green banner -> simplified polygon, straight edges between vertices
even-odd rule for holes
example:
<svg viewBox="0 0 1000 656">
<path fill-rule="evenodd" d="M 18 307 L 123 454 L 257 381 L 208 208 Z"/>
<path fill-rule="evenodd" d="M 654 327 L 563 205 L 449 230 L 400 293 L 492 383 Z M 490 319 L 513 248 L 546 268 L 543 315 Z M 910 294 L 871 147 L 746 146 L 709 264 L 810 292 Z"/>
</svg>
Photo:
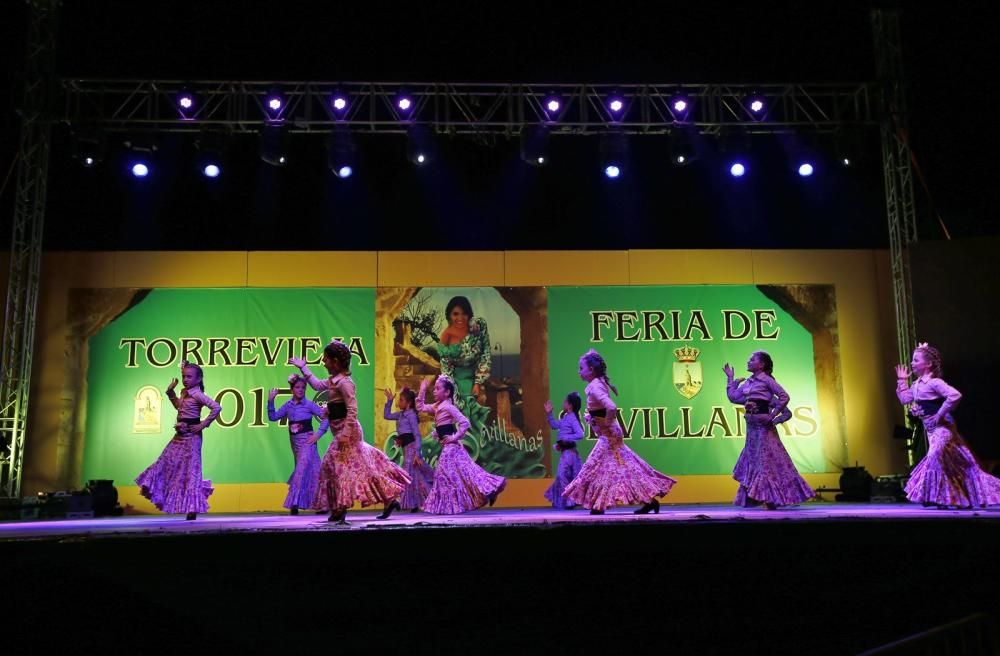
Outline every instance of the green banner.
<svg viewBox="0 0 1000 656">
<path fill-rule="evenodd" d="M 550 380 L 554 400 L 585 387 L 577 372 L 579 356 L 592 347 L 607 360 L 609 375 L 622 394 L 615 398 L 630 446 L 653 466 L 667 474 L 729 474 L 745 441 L 741 407 L 728 402 L 723 365 L 730 362 L 739 377 L 747 377 L 746 363 L 753 350 L 766 350 L 774 360 L 774 376 L 790 395 L 793 418 L 778 429 L 796 466 L 804 473 L 835 471 L 846 459 L 836 337 L 836 314 L 832 286 L 680 286 L 668 287 L 549 288 Z"/>
<path fill-rule="evenodd" d="M 81 304 L 93 313 L 114 312 L 112 320 L 88 340 L 89 364 L 86 369 L 87 407 L 83 478 L 109 478 L 125 485 L 156 459 L 172 433 L 176 413 L 163 394 L 171 379 L 179 376 L 178 365 L 183 358 L 203 366 L 205 391 L 224 407 L 218 421 L 206 431 L 203 447 L 204 472 L 215 483 L 285 482 L 294 465 L 286 431 L 267 422 L 267 393 L 273 386 L 287 391 L 287 376 L 295 370 L 286 364 L 290 356 L 306 357 L 319 378 L 327 375 L 320 361 L 323 346 L 332 338 L 343 338 L 356 354 L 351 368 L 358 390 L 359 417 L 369 442 L 373 435 L 372 415 L 374 382 L 370 352 L 374 341 L 375 292 L 373 288 L 347 289 L 180 289 L 126 290 L 127 297 L 111 298 L 113 292 L 98 296 L 93 289 Z M 278 407 L 290 397 L 286 393 L 275 400 Z M 330 434 L 320 444 L 325 451 Z"/>
</svg>

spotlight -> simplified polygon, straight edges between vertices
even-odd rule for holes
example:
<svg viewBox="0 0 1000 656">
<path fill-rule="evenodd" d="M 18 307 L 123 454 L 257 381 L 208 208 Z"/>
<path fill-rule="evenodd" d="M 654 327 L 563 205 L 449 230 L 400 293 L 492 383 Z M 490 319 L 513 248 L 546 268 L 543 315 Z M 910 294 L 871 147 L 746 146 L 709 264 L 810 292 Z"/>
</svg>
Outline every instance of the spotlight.
<svg viewBox="0 0 1000 656">
<path fill-rule="evenodd" d="M 696 159 L 696 152 L 694 146 L 694 135 L 688 129 L 683 129 L 675 128 L 671 133 L 670 159 L 673 164 L 679 166 L 686 166 Z"/>
<path fill-rule="evenodd" d="M 132 176 L 136 178 L 145 178 L 151 174 L 153 169 L 153 161 L 157 148 L 154 142 L 148 137 L 139 137 L 138 139 L 125 141 L 124 145 L 129 152 L 128 165 Z"/>
<path fill-rule="evenodd" d="M 555 121 L 559 119 L 560 114 L 563 109 L 563 104 L 561 99 L 557 96 L 553 95 L 548 95 L 543 101 L 543 108 L 547 121 Z"/>
<path fill-rule="evenodd" d="M 226 143 L 226 135 L 218 130 L 205 129 L 200 135 L 195 145 L 199 152 L 198 157 L 199 168 L 204 176 L 212 179 L 217 178 L 221 175 L 223 168 L 223 154 Z"/>
<path fill-rule="evenodd" d="M 413 115 L 416 109 L 416 103 L 414 98 L 407 92 L 401 90 L 396 96 L 394 100 L 394 109 L 398 119 L 402 121 L 407 121 L 413 118 Z"/>
<path fill-rule="evenodd" d="M 607 98 L 605 105 L 606 105 L 609 115 L 612 121 L 619 121 L 624 118 L 626 106 L 623 98 L 617 94 L 613 94 Z"/>
<path fill-rule="evenodd" d="M 604 173 L 607 178 L 614 179 L 618 178 L 623 172 L 626 159 L 627 149 L 627 143 L 624 134 L 618 131 L 613 131 L 602 135 L 599 146 L 602 159 Z"/>
<path fill-rule="evenodd" d="M 435 151 L 433 140 L 430 134 L 422 126 L 414 125 L 407 130 L 407 158 L 414 164 L 420 166 L 433 162 Z"/>
<path fill-rule="evenodd" d="M 182 89 L 177 95 L 175 101 L 178 111 L 182 120 L 191 120 L 197 104 L 194 94 L 186 89 Z"/>
<path fill-rule="evenodd" d="M 343 126 L 339 126 L 332 131 L 328 143 L 328 155 L 327 159 L 328 167 L 338 178 L 343 179 L 349 178 L 354 173 L 356 165 L 355 154 L 355 146 L 351 138 L 350 132 Z"/>
<path fill-rule="evenodd" d="M 284 125 L 278 124 L 266 124 L 263 129 L 260 136 L 259 154 L 261 159 L 265 162 L 273 166 L 284 166 L 288 160 L 288 134 Z"/>
<path fill-rule="evenodd" d="M 744 176 L 747 172 L 747 167 L 741 162 L 737 161 L 737 162 L 732 163 L 729 169 L 730 175 L 735 178 L 740 178 Z"/>
<path fill-rule="evenodd" d="M 760 93 L 752 92 L 744 98 L 744 105 L 754 120 L 759 120 L 763 119 L 766 113 L 767 105 L 765 98 Z"/>
<path fill-rule="evenodd" d="M 533 125 L 531 126 L 525 126 L 522 130 L 520 138 L 520 156 L 523 161 L 531 166 L 540 167 L 546 165 L 549 160 L 546 152 L 550 129 L 544 125 Z"/>
<path fill-rule="evenodd" d="M 97 132 L 91 132 L 86 134 L 73 134 L 72 157 L 78 160 L 83 167 L 88 168 L 92 168 L 98 165 L 103 159 L 106 145 L 106 141 L 103 133 Z"/>
<path fill-rule="evenodd" d="M 833 146 L 835 158 L 839 165 L 845 168 L 849 168 L 856 165 L 858 156 L 864 152 L 864 148 L 861 139 L 862 135 L 855 131 L 845 130 L 841 129 L 834 133 L 833 138 Z"/>
<path fill-rule="evenodd" d="M 330 98 L 330 106 L 335 120 L 345 120 L 350 104 L 347 96 L 338 90 L 334 92 Z"/>
<path fill-rule="evenodd" d="M 798 169 L 797 169 L 799 176 L 804 177 L 808 177 L 813 175 L 814 171 L 814 167 L 811 163 L 807 162 L 803 162 L 799 164 Z"/>
<path fill-rule="evenodd" d="M 332 101 L 332 105 L 333 109 L 339 112 L 344 111 L 347 107 L 347 101 L 345 97 L 339 95 L 334 97 Z"/>
<path fill-rule="evenodd" d="M 265 112 L 269 121 L 277 122 L 283 120 L 283 116 L 287 108 L 287 104 L 286 100 L 281 92 L 277 90 L 273 90 L 265 96 L 264 103 Z"/>
<path fill-rule="evenodd" d="M 690 99 L 685 95 L 678 93 L 669 98 L 669 109 L 675 121 L 685 121 L 690 111 L 691 105 Z"/>
</svg>

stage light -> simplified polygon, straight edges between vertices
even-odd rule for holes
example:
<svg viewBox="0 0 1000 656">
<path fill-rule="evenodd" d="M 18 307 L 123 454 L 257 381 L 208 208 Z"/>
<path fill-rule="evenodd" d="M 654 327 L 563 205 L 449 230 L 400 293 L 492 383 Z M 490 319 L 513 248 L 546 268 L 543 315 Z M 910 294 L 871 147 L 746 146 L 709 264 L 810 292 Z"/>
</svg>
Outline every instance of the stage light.
<svg viewBox="0 0 1000 656">
<path fill-rule="evenodd" d="M 397 107 L 401 110 L 405 112 L 409 111 L 412 105 L 411 99 L 407 97 L 402 97 L 397 102 Z"/>
<path fill-rule="evenodd" d="M 627 142 L 624 134 L 617 130 L 601 135 L 599 146 L 602 160 L 602 165 L 605 176 L 610 179 L 616 179 L 623 173 L 627 155 Z"/>
<path fill-rule="evenodd" d="M 278 122 L 283 120 L 283 115 L 287 109 L 287 103 L 283 93 L 279 90 L 272 90 L 265 96 L 264 103 L 265 112 L 268 120 L 274 122 Z"/>
<path fill-rule="evenodd" d="M 752 92 L 744 98 L 744 105 L 754 120 L 762 120 L 766 114 L 767 106 L 765 98 L 760 94 L 756 92 Z"/>
<path fill-rule="evenodd" d="M 614 113 L 620 112 L 623 108 L 623 102 L 618 99 L 614 99 L 609 102 L 609 109 Z"/>
<path fill-rule="evenodd" d="M 669 101 L 669 107 L 675 121 L 686 121 L 691 108 L 691 101 L 687 96 L 679 93 L 672 95 Z"/>
<path fill-rule="evenodd" d="M 554 95 L 548 95 L 543 101 L 543 107 L 547 121 L 557 121 L 563 108 L 563 104 L 561 99 Z"/>
<path fill-rule="evenodd" d="M 433 161 L 435 154 L 435 144 L 432 136 L 423 126 L 413 125 L 407 129 L 407 158 L 414 164 L 420 166 L 427 164 Z"/>
<path fill-rule="evenodd" d="M 145 178 L 149 173 L 149 169 L 148 165 L 142 162 L 137 162 L 132 165 L 131 170 L 133 176 L 139 178 Z"/>
<path fill-rule="evenodd" d="M 520 158 L 526 163 L 535 167 L 540 167 L 546 165 L 549 159 L 546 152 L 549 135 L 549 128 L 544 125 L 532 125 L 523 127 L 520 137 Z"/>
<path fill-rule="evenodd" d="M 800 177 L 808 177 L 814 174 L 814 167 L 810 162 L 804 162 L 799 165 L 797 171 Z"/>
<path fill-rule="evenodd" d="M 212 128 L 206 128 L 201 133 L 195 143 L 198 153 L 198 167 L 203 176 L 212 179 L 218 178 L 221 174 L 223 169 L 224 153 L 228 138 L 226 133 L 218 129 Z"/>
<path fill-rule="evenodd" d="M 151 136 L 147 134 L 143 134 L 125 141 L 124 145 L 128 153 L 128 167 L 133 177 L 138 178 L 145 178 L 152 173 L 157 147 Z"/>
<path fill-rule="evenodd" d="M 609 116 L 612 121 L 619 121 L 623 119 L 626 113 L 626 107 L 624 99 L 616 93 L 611 95 L 606 99 L 605 104 L 607 108 Z"/>
<path fill-rule="evenodd" d="M 221 168 L 216 164 L 209 164 L 204 167 L 202 171 L 205 176 L 211 178 L 217 178 L 221 173 Z"/>
<path fill-rule="evenodd" d="M 849 167 L 852 165 L 852 161 L 849 157 L 845 157 L 840 160 L 841 165 L 845 167 Z"/>
<path fill-rule="evenodd" d="M 273 166 L 284 166 L 288 160 L 288 134 L 284 125 L 278 124 L 269 124 L 264 126 L 260 136 L 259 154 L 262 161 Z"/>
<path fill-rule="evenodd" d="M 347 107 L 347 101 L 345 97 L 341 96 L 335 96 L 332 102 L 333 109 L 339 112 L 344 111 Z"/>
<path fill-rule="evenodd" d="M 696 151 L 694 145 L 694 133 L 688 130 L 675 127 L 671 133 L 670 152 L 670 157 L 672 164 L 679 166 L 686 166 L 696 159 Z"/>
<path fill-rule="evenodd" d="M 355 147 L 349 131 L 344 125 L 333 128 L 328 143 L 327 163 L 330 170 L 337 178 L 346 179 L 352 176 L 356 169 Z"/>
<path fill-rule="evenodd" d="M 730 167 L 729 171 L 731 176 L 735 178 L 739 178 L 744 176 L 747 172 L 747 167 L 741 162 L 734 162 Z"/>
<path fill-rule="evenodd" d="M 106 143 L 103 132 L 85 131 L 82 133 L 73 132 L 72 135 L 73 140 L 72 145 L 72 157 L 78 160 L 84 168 L 94 168 L 103 160 Z"/>
</svg>

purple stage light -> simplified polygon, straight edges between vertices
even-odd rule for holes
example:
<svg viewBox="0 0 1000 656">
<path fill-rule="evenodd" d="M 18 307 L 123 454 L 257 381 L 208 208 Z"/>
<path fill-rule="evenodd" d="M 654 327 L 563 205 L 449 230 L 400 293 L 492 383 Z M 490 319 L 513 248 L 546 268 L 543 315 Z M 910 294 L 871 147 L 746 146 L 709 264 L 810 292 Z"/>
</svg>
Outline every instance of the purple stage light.
<svg viewBox="0 0 1000 656">
<path fill-rule="evenodd" d="M 739 162 L 734 162 L 730 168 L 730 172 L 731 176 L 736 178 L 743 177 L 747 171 L 746 167 L 743 163 Z"/>
<path fill-rule="evenodd" d="M 604 170 L 606 177 L 613 179 L 620 177 L 621 172 L 620 168 L 616 165 L 608 165 Z"/>
<path fill-rule="evenodd" d="M 405 97 L 405 96 L 398 99 L 397 103 L 397 107 L 401 110 L 405 112 L 409 111 L 412 106 L 412 101 L 409 97 Z"/>
<path fill-rule="evenodd" d="M 558 111 L 561 105 L 559 101 L 554 99 L 547 101 L 546 107 L 549 112 L 553 113 Z"/>
<path fill-rule="evenodd" d="M 332 106 L 336 111 L 341 112 L 347 108 L 347 99 L 342 96 L 335 96 L 332 102 Z"/>
<path fill-rule="evenodd" d="M 341 167 L 337 171 L 337 176 L 343 179 L 350 177 L 352 175 L 353 171 L 352 167 L 346 165 Z"/>
<path fill-rule="evenodd" d="M 215 164 L 207 164 L 203 169 L 203 173 L 206 177 L 213 178 L 217 178 L 221 174 L 221 170 L 219 166 Z"/>
<path fill-rule="evenodd" d="M 802 177 L 807 177 L 811 176 L 814 172 L 814 168 L 812 164 L 808 162 L 804 162 L 798 166 L 798 174 Z"/>
<path fill-rule="evenodd" d="M 146 177 L 149 173 L 149 169 L 146 164 L 141 162 L 137 162 L 131 167 L 131 171 L 134 177 L 141 178 Z"/>
<path fill-rule="evenodd" d="M 178 99 L 178 103 L 179 107 L 185 110 L 192 109 L 194 102 L 193 97 L 188 94 L 182 94 Z"/>
<path fill-rule="evenodd" d="M 615 114 L 621 112 L 624 107 L 624 104 L 622 100 L 618 98 L 614 98 L 609 101 L 608 106 L 611 112 Z"/>
<path fill-rule="evenodd" d="M 677 112 L 684 112 L 688 109 L 688 104 L 686 100 L 682 98 L 679 98 L 673 101 L 673 109 Z"/>
<path fill-rule="evenodd" d="M 268 107 L 271 111 L 276 112 L 280 110 L 282 106 L 282 100 L 275 96 L 273 96 L 268 99 L 267 104 Z"/>
<path fill-rule="evenodd" d="M 757 99 L 750 102 L 750 110 L 756 113 L 759 113 L 763 111 L 764 105 L 763 101 Z"/>
</svg>

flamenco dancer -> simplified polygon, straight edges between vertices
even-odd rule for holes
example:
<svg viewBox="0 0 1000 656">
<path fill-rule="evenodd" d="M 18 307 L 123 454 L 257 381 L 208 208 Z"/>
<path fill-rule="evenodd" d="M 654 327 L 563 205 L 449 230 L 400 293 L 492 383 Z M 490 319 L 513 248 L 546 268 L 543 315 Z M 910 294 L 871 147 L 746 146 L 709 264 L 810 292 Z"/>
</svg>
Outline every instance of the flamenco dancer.
<svg viewBox="0 0 1000 656">
<path fill-rule="evenodd" d="M 909 385 L 910 370 L 902 363 L 896 367 L 897 383 L 896 394 L 901 404 L 911 404 L 910 412 L 922 421 L 928 438 L 929 446 L 927 454 L 914 468 L 905 489 L 908 500 L 928 506 L 969 508 L 1000 504 L 1000 480 L 981 469 L 971 451 L 959 434 L 952 413 L 961 398 L 961 393 L 942 379 L 942 361 L 939 350 L 921 342 L 913 352 L 910 366 L 915 380 Z"/>
<path fill-rule="evenodd" d="M 289 363 L 299 368 L 303 376 L 315 391 L 328 391 L 327 413 L 334 438 L 321 463 L 317 496 L 313 507 L 319 510 L 330 510 L 329 521 L 346 525 L 346 511 L 357 501 L 364 507 L 376 504 L 384 504 L 384 510 L 377 519 L 387 519 L 393 511 L 400 508 L 399 498 L 405 488 L 411 481 L 407 473 L 390 460 L 382 451 L 364 442 L 362 428 L 357 418 L 356 388 L 350 373 L 351 353 L 347 345 L 339 341 L 332 341 L 324 349 L 322 361 L 329 374 L 329 379 L 319 380 L 308 368 L 304 359 L 291 357 Z M 306 442 L 312 446 L 320 439 L 321 434 L 317 431 Z"/>
<path fill-rule="evenodd" d="M 179 382 L 175 377 L 166 389 L 166 395 L 178 412 L 174 435 L 157 460 L 135 479 L 142 495 L 147 498 L 160 510 L 166 513 L 186 513 L 186 520 L 195 520 L 198 513 L 207 513 L 209 506 L 206 499 L 214 492 L 210 480 L 202 479 L 202 433 L 220 414 L 222 406 L 204 393 L 202 369 L 197 365 L 183 361 L 181 365 L 183 390 L 178 398 L 174 390 Z M 210 412 L 204 420 L 199 419 L 202 407 L 208 407 Z"/>
<path fill-rule="evenodd" d="M 394 396 L 391 390 L 385 389 L 386 401 L 384 409 L 384 419 L 395 421 L 397 426 L 395 441 L 397 445 L 403 452 L 403 467 L 411 477 L 411 482 L 403 492 L 400 502 L 402 509 L 417 512 L 423 504 L 430 490 L 433 480 L 434 473 L 432 468 L 424 462 L 420 455 L 421 437 L 419 426 L 419 417 L 415 407 L 416 395 L 409 387 L 403 387 L 398 396 Z M 392 412 L 392 405 L 395 398 L 399 412 Z"/>
<path fill-rule="evenodd" d="M 323 416 L 323 409 L 311 400 L 305 398 L 306 379 L 299 375 L 291 375 L 288 380 L 292 394 L 292 398 L 276 410 L 273 402 L 279 391 L 276 387 L 270 390 L 267 407 L 269 421 L 274 422 L 287 417 L 288 434 L 295 464 L 293 471 L 288 481 L 288 492 L 282 506 L 290 510 L 291 515 L 297 515 L 300 508 L 311 508 L 316 496 L 321 462 L 315 443 L 308 443 L 314 432 L 312 420 L 314 416 L 321 419 L 318 435 L 322 436 L 327 430 L 329 422 Z"/>
<path fill-rule="evenodd" d="M 477 509 L 487 505 L 493 506 L 499 493 L 506 487 L 505 477 L 490 474 L 476 464 L 462 445 L 462 438 L 470 427 L 470 422 L 454 404 L 455 383 L 444 374 L 437 378 L 433 391 L 435 403 L 429 404 L 424 402 L 428 380 L 422 381 L 416 400 L 416 407 L 420 412 L 433 414 L 436 433 L 442 447 L 435 471 L 433 485 L 423 505 L 423 510 L 437 514 L 456 514 Z"/>
<path fill-rule="evenodd" d="M 598 440 L 578 475 L 565 489 L 563 495 L 568 500 L 590 510 L 592 515 L 604 514 L 605 510 L 616 505 L 643 503 L 642 507 L 636 510 L 635 514 L 659 513 L 660 504 L 658 500 L 668 493 L 676 481 L 654 469 L 624 444 L 622 428 L 617 420 L 617 407 L 610 395 L 611 390 L 618 394 L 617 388 L 610 383 L 604 358 L 592 348 L 579 359 L 579 376 L 588 383 L 585 391 L 587 400 L 585 420 L 598 436 Z"/>
<path fill-rule="evenodd" d="M 745 444 L 733 471 L 733 478 L 740 483 L 734 502 L 736 506 L 750 507 L 763 505 L 767 510 L 775 510 L 778 506 L 799 504 L 814 497 L 815 493 L 797 471 L 781 441 L 775 426 L 791 417 L 787 409 L 789 396 L 773 377 L 773 360 L 764 350 L 752 354 L 746 366 L 751 377 L 734 379 L 734 370 L 727 362 L 723 369 L 727 379 L 727 396 L 731 402 L 745 405 L 746 437 Z"/>
<path fill-rule="evenodd" d="M 563 402 L 564 417 L 557 420 L 553 415 L 553 404 L 547 400 L 544 406 L 550 427 L 558 432 L 558 439 L 554 447 L 560 454 L 557 474 L 551 486 L 545 491 L 544 496 L 557 509 L 573 509 L 575 505 L 564 498 L 563 494 L 566 487 L 579 473 L 582 465 L 576 443 L 584 437 L 583 425 L 579 415 L 582 403 L 580 395 L 572 391 Z"/>
</svg>

